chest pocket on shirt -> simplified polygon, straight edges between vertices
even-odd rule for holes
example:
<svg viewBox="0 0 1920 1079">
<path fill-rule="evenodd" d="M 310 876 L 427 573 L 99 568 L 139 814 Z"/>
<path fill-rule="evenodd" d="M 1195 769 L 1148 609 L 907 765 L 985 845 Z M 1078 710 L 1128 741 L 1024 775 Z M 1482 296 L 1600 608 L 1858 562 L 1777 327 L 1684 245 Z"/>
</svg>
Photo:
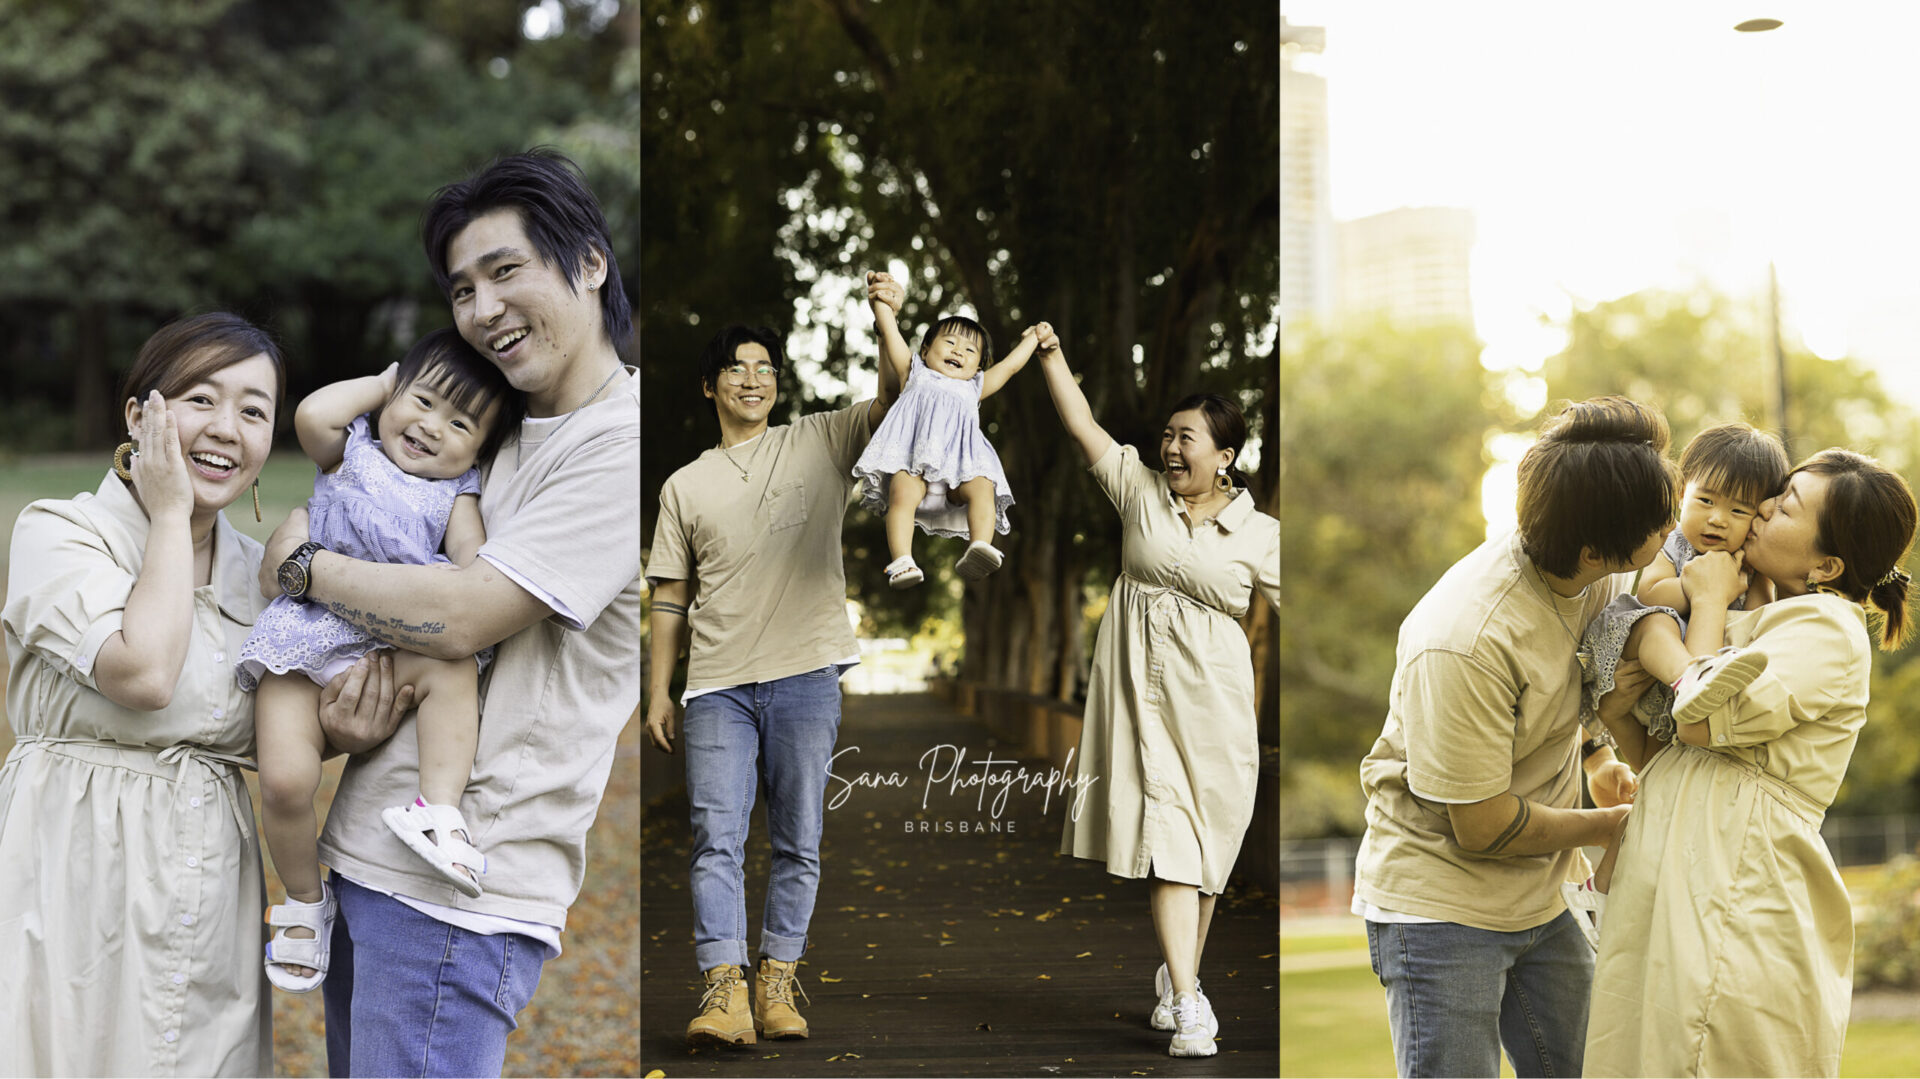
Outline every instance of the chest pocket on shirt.
<svg viewBox="0 0 1920 1079">
<path fill-rule="evenodd" d="M 771 491 L 768 498 L 769 522 L 769 532 L 776 532 L 806 523 L 807 517 L 807 506 L 804 480 L 795 480 Z"/>
</svg>

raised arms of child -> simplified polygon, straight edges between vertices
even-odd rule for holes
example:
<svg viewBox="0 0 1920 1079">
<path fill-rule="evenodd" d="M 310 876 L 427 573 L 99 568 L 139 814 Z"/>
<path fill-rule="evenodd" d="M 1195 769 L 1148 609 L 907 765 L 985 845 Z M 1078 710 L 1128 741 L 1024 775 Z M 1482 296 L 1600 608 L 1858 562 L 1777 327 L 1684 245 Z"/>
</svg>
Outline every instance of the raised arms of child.
<svg viewBox="0 0 1920 1079">
<path fill-rule="evenodd" d="M 980 398 L 984 400 L 1000 390 L 1016 374 L 1024 367 L 1035 352 L 1039 341 L 1052 333 L 1050 325 L 1043 322 L 1027 328 L 1023 333 L 1020 340 L 1008 355 L 992 366 L 984 373 Z"/>
<path fill-rule="evenodd" d="M 323 386 L 302 400 L 295 412 L 295 429 L 300 444 L 309 457 L 324 471 L 330 472 L 342 462 L 346 441 L 346 430 L 357 417 L 382 407 L 393 394 L 398 364 L 390 364 L 382 374 L 345 380 Z"/>
</svg>

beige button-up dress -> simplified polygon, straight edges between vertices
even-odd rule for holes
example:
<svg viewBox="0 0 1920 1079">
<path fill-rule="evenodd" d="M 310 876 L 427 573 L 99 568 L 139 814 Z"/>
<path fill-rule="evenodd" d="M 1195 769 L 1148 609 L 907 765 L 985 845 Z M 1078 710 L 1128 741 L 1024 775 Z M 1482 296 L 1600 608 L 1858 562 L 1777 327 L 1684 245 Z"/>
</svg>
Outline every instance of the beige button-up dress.
<svg viewBox="0 0 1920 1079">
<path fill-rule="evenodd" d="M 1818 831 L 1825 812 L 1837 794 L 1867 712 L 1871 648 L 1861 607 L 1834 595 L 1809 595 L 1729 614 L 1726 642 L 1763 651 L 1770 663 L 1754 683 L 1708 718 L 1710 749 L 1673 743 L 1648 762 L 1620 850 L 1599 945 L 1583 1069 L 1588 1076 L 1837 1076 L 1850 1006 L 1853 928 L 1848 895 Z"/>
<path fill-rule="evenodd" d="M 0 1075 L 259 1076 L 272 1074 L 270 1011 L 263 965 L 264 884 L 250 798 L 234 760 L 254 750 L 253 700 L 234 683 L 233 662 L 261 605 L 256 579 L 263 549 L 218 518 L 210 586 L 194 590 L 192 632 L 181 678 L 168 708 L 151 714 L 122 708 L 97 691 L 92 668 L 101 644 L 120 628 L 123 609 L 143 560 L 149 520 L 122 483 L 110 473 L 95 494 L 29 505 L 13 527 L 6 603 L 1 613 L 9 668 L 6 708 L 18 740 L 0 772 Z"/>
<path fill-rule="evenodd" d="M 1196 885 L 1208 895 L 1223 891 L 1252 816 L 1259 770 L 1254 680 L 1248 639 L 1239 621 L 1257 591 L 1278 607 L 1279 523 L 1256 509 L 1244 490 L 1214 520 L 1191 527 L 1161 473 L 1144 466 L 1134 449 L 1115 442 L 1089 470 L 1120 513 L 1123 526 L 1121 568 L 1098 632 L 1076 767 L 1086 797 L 1077 818 L 1069 811 L 1061 852 L 1106 862 L 1109 873 L 1128 878 L 1148 877 Z"/>
</svg>

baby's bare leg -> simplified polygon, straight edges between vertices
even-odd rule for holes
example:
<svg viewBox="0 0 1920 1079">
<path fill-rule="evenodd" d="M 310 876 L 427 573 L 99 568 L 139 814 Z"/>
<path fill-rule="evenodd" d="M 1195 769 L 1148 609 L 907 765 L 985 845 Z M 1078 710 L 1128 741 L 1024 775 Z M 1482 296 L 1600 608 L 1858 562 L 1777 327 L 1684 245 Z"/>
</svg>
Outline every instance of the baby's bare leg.
<svg viewBox="0 0 1920 1079">
<path fill-rule="evenodd" d="M 255 705 L 256 731 L 264 833 L 275 869 L 289 897 L 300 902 L 319 902 L 323 896 L 317 851 L 317 819 L 313 802 L 320 780 L 324 738 L 318 719 L 319 687 L 301 673 L 267 674 L 261 679 Z M 311 936 L 304 929 L 293 935 Z"/>
<path fill-rule="evenodd" d="M 471 657 L 443 661 L 400 650 L 395 654 L 394 675 L 398 684 L 414 684 L 417 693 L 416 734 L 420 760 L 419 787 L 421 797 L 430 804 L 457 806 L 471 776 L 478 743 L 477 665 Z"/>
<path fill-rule="evenodd" d="M 960 495 L 952 500 L 966 502 L 970 538 L 972 542 L 991 543 L 995 534 L 997 504 L 993 480 L 989 477 L 981 476 L 964 481 L 957 489 Z"/>
<path fill-rule="evenodd" d="M 1641 617 L 1631 630 L 1622 651 L 1621 659 L 1638 659 L 1648 672 L 1663 683 L 1670 684 L 1678 679 L 1691 659 L 1677 623 L 1672 617 L 1662 614 Z"/>
<path fill-rule="evenodd" d="M 912 536 L 916 510 L 927 494 L 928 484 L 922 477 L 902 470 L 893 474 L 889 490 L 889 506 L 885 518 L 885 529 L 891 560 L 910 556 L 912 552 Z"/>
</svg>

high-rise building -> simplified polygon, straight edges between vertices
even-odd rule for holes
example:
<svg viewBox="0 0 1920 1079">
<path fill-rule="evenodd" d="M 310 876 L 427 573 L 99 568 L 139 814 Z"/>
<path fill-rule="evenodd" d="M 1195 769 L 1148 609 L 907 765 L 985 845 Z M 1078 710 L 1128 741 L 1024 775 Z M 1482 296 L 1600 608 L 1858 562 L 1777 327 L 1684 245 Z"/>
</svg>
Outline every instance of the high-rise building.
<svg viewBox="0 0 1920 1079">
<path fill-rule="evenodd" d="M 1334 314 L 1334 245 L 1329 158 L 1326 85 L 1324 77 L 1300 68 L 1310 55 L 1324 52 L 1325 29 L 1292 25 L 1281 16 L 1280 269 L 1280 309 L 1282 322 L 1305 316 L 1325 323 Z"/>
<path fill-rule="evenodd" d="M 1338 224 L 1339 312 L 1343 320 L 1382 316 L 1403 325 L 1428 325 L 1447 321 L 1473 328 L 1469 257 L 1476 237 L 1473 212 L 1459 207 L 1402 208 Z"/>
</svg>

